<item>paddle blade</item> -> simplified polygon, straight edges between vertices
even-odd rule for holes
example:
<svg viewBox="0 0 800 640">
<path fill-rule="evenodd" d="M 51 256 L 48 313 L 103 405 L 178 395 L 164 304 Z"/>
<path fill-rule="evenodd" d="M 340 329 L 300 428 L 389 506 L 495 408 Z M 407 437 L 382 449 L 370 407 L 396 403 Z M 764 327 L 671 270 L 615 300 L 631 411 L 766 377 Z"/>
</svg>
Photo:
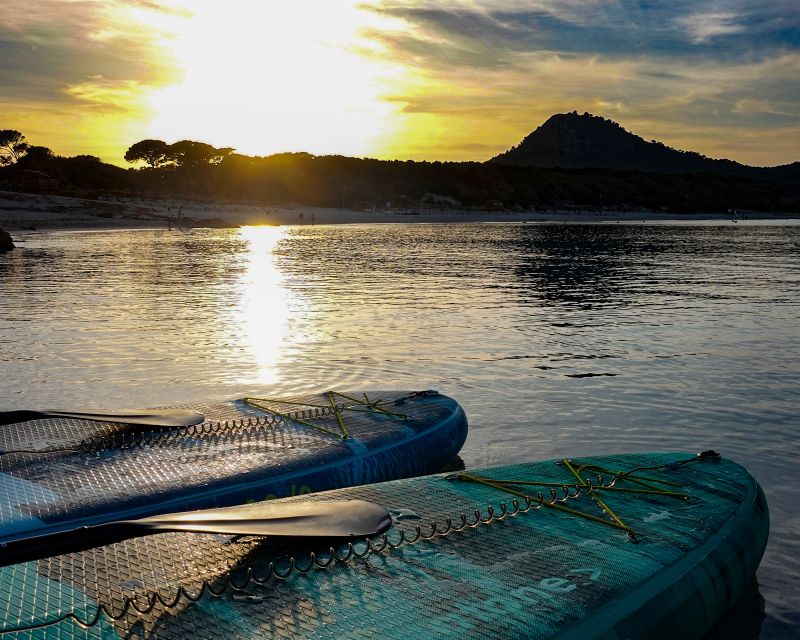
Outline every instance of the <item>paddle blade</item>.
<svg viewBox="0 0 800 640">
<path fill-rule="evenodd" d="M 129 522 L 138 528 L 154 533 L 161 531 L 183 531 L 237 535 L 292 537 L 333 538 L 366 537 L 382 533 L 392 525 L 391 515 L 386 509 L 376 504 L 360 500 L 349 501 L 265 502 L 232 507 L 162 515 L 145 518 Z"/>
<path fill-rule="evenodd" d="M 202 423 L 205 419 L 202 413 L 187 409 L 145 409 L 141 410 L 122 410 L 99 413 L 49 411 L 41 412 L 42 417 L 65 417 L 103 422 L 171 428 L 189 426 Z"/>
<path fill-rule="evenodd" d="M 355 537 L 369 537 L 383 532 L 391 526 L 392 520 L 388 511 L 379 505 L 359 500 L 321 502 L 266 502 L 233 507 L 168 514 L 127 521 L 118 521 L 0 542 L 0 567 L 63 554 L 79 552 L 136 537 L 166 532 L 187 532 L 229 535 L 340 539 Z"/>
<path fill-rule="evenodd" d="M 42 418 L 47 416 L 41 412 L 28 410 L 16 410 L 14 411 L 0 412 L 0 426 L 14 424 Z"/>
</svg>

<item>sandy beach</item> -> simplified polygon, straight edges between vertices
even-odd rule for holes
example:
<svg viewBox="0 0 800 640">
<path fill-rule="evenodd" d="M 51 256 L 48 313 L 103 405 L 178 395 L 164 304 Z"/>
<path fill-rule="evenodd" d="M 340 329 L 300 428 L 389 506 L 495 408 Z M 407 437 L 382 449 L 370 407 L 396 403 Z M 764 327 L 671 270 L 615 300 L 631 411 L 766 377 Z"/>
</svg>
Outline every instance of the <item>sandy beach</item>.
<svg viewBox="0 0 800 640">
<path fill-rule="evenodd" d="M 400 209 L 385 211 L 356 211 L 348 209 L 312 207 L 296 205 L 278 206 L 217 202 L 209 203 L 180 200 L 151 200 L 136 198 L 106 198 L 94 200 L 61 196 L 52 196 L 0 191 L 0 227 L 8 231 L 65 230 L 131 228 L 204 227 L 232 227 L 248 225 L 291 225 L 385 223 L 532 222 L 614 223 L 619 222 L 685 222 L 750 220 L 799 221 L 800 216 L 757 212 L 737 212 L 736 217 L 729 214 L 703 213 L 679 215 L 652 212 L 563 210 L 531 212 L 523 211 Z"/>
</svg>

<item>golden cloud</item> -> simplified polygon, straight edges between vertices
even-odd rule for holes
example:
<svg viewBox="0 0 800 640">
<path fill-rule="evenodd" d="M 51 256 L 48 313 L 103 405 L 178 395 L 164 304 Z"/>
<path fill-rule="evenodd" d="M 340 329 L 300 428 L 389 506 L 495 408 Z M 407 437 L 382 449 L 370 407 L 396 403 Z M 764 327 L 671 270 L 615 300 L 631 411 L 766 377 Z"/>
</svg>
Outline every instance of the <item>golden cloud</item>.
<svg viewBox="0 0 800 640">
<path fill-rule="evenodd" d="M 64 93 L 72 98 L 95 108 L 114 111 L 139 112 L 147 108 L 147 97 L 153 88 L 134 80 L 118 81 L 108 81 L 99 76 L 88 81 L 66 87 Z"/>
</svg>

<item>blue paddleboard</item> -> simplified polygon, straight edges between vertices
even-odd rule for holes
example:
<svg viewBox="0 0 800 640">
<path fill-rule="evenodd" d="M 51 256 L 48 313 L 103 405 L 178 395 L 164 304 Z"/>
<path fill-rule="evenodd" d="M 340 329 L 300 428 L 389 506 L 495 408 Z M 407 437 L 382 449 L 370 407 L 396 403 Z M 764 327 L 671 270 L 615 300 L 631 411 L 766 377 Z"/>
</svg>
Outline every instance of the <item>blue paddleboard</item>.
<svg viewBox="0 0 800 640">
<path fill-rule="evenodd" d="M 202 424 L 170 429 L 156 429 L 60 417 L 35 420 L 0 426 L 0 542 L 18 537 L 155 514 L 245 503 L 437 472 L 457 454 L 467 435 L 467 420 L 458 402 L 435 392 L 328 393 L 292 398 L 258 398 L 192 406 L 206 417 Z"/>
</svg>

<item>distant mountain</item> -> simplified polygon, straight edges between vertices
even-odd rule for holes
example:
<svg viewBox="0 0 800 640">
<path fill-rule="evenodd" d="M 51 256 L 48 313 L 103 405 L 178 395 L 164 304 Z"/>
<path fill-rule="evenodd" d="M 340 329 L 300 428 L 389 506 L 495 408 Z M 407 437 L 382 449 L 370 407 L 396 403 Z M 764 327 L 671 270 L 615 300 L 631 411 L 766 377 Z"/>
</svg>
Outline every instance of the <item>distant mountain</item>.
<svg viewBox="0 0 800 640">
<path fill-rule="evenodd" d="M 773 168 L 752 167 L 729 160 L 715 160 L 694 152 L 676 150 L 656 141 L 648 142 L 613 121 L 587 113 L 580 115 L 574 112 L 554 115 L 529 135 L 517 146 L 493 158 L 489 162 L 508 165 L 550 168 L 597 168 L 645 171 L 660 173 L 676 173 L 707 172 L 746 175 L 757 178 L 784 181 L 800 181 L 800 162 Z"/>
</svg>

